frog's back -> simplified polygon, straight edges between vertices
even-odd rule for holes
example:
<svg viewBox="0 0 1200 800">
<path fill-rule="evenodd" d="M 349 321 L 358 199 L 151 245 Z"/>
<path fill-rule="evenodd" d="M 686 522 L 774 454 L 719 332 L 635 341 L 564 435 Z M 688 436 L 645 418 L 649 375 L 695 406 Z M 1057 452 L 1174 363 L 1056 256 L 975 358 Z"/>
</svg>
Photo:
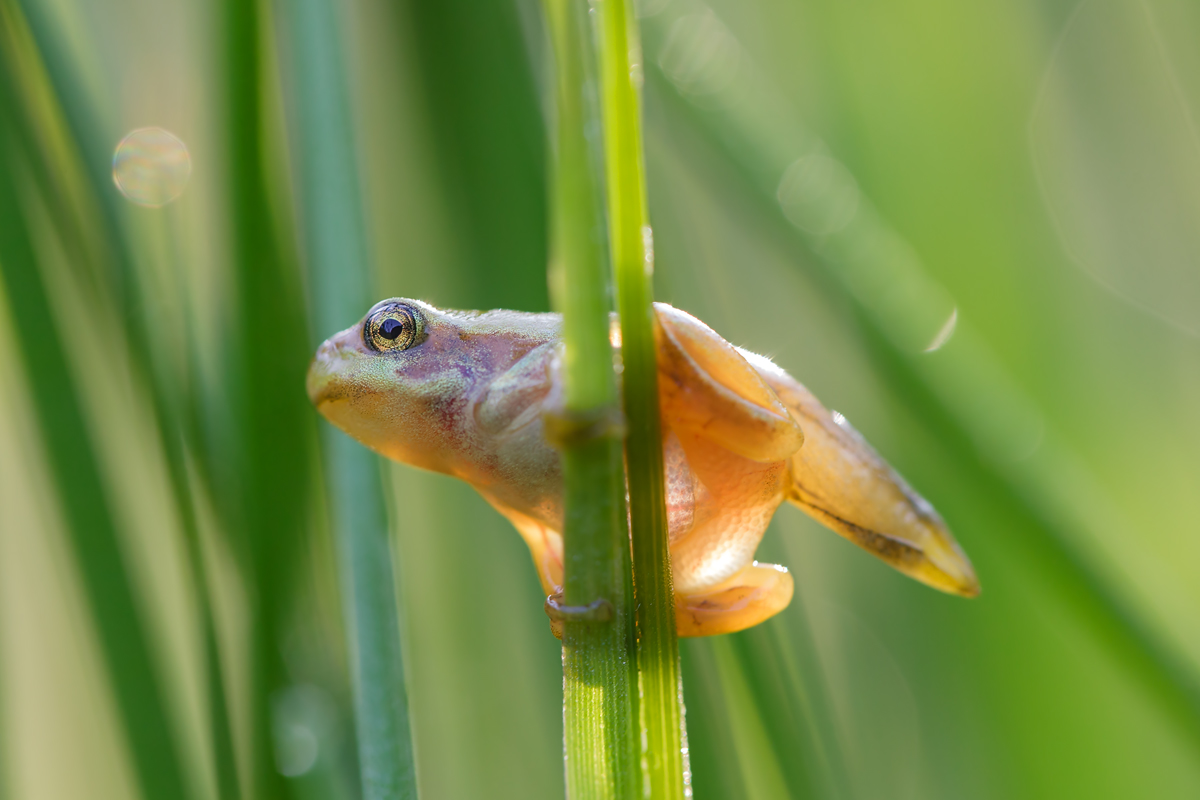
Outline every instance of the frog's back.
<svg viewBox="0 0 1200 800">
<path fill-rule="evenodd" d="M 482 311 L 476 310 L 440 310 L 441 315 L 446 319 L 453 322 L 470 335 L 506 338 L 516 337 L 545 342 L 556 341 L 561 337 L 562 323 L 562 314 L 550 312 L 527 312 L 504 309 Z"/>
</svg>

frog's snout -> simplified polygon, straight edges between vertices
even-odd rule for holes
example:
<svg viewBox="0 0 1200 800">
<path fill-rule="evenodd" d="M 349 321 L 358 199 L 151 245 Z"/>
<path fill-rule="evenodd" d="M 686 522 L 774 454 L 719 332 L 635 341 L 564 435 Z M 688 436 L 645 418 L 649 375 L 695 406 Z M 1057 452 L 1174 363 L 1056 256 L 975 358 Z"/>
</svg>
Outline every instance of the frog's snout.
<svg viewBox="0 0 1200 800">
<path fill-rule="evenodd" d="M 321 344 L 310 364 L 306 378 L 306 389 L 311 402 L 319 409 L 325 404 L 338 398 L 342 393 L 340 389 L 341 380 L 348 358 L 352 356 L 352 352 L 348 353 L 342 340 L 347 336 L 345 331 L 327 339 Z"/>
</svg>

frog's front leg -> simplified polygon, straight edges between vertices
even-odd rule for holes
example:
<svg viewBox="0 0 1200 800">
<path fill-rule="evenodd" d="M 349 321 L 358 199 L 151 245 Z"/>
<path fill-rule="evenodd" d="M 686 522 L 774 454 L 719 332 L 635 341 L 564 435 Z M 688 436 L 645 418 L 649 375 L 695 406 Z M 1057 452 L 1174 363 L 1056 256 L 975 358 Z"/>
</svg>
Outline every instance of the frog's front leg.
<svg viewBox="0 0 1200 800">
<path fill-rule="evenodd" d="M 612 602 L 602 597 L 586 607 L 566 606 L 563 595 L 563 567 L 561 534 L 531 517 L 516 511 L 489 497 L 488 501 L 513 523 L 530 549 L 539 578 L 546 596 L 544 605 L 552 633 L 558 639 L 562 640 L 564 621 L 575 619 L 605 622 L 611 620 L 613 613 Z"/>
<path fill-rule="evenodd" d="M 695 637 L 737 632 L 758 624 L 785 609 L 792 598 L 794 589 L 792 577 L 786 568 L 778 565 L 754 562 L 717 586 L 688 593 L 676 592 L 677 629 L 679 636 Z"/>
</svg>

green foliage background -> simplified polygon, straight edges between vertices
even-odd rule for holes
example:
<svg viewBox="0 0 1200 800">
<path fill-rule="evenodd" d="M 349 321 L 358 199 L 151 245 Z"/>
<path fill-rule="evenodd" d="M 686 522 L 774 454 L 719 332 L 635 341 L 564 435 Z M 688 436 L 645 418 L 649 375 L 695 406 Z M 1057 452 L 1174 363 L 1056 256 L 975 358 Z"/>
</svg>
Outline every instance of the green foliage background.
<svg viewBox="0 0 1200 800">
<path fill-rule="evenodd" d="M 759 554 L 796 571 L 797 599 L 780 618 L 742 635 L 683 643 L 688 726 L 697 798 L 1195 797 L 1200 791 L 1200 147 L 1200 10 L 1182 0 L 987 3 L 645 0 L 646 146 L 660 298 L 694 313 L 736 344 L 770 355 L 846 416 L 939 508 L 977 565 L 985 593 L 971 602 L 939 595 L 900 576 L 789 508 L 780 511 Z M 355 798 L 360 794 L 339 580 L 317 461 L 318 420 L 303 400 L 303 369 L 316 341 L 333 331 L 311 331 L 293 94 L 289 4 L 222 4 L 182 0 L 4 0 L 0 213 L 0 798 L 137 797 L 145 776 L 203 797 Z M 545 51 L 537 2 L 361 0 L 339 5 L 350 111 L 376 295 L 418 297 L 444 307 L 546 309 Z M 527 552 L 511 528 L 465 485 L 396 466 L 387 471 L 419 781 L 424 798 L 562 797 L 561 665 Z M 160 124 L 189 144 L 194 172 L 184 196 L 161 210 L 128 205 L 106 178 L 113 146 L 129 129 Z M 922 353 L 954 309 L 958 326 L 941 349 Z"/>
</svg>

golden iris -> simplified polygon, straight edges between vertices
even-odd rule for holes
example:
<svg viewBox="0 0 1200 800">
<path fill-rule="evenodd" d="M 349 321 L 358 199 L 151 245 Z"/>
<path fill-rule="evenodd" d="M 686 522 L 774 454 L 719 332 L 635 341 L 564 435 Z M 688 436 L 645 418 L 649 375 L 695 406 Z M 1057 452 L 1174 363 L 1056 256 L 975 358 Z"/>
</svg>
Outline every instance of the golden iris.
<svg viewBox="0 0 1200 800">
<path fill-rule="evenodd" d="M 396 304 L 383 307 L 369 316 L 364 325 L 363 335 L 365 344 L 371 349 L 377 352 L 401 351 L 410 348 L 422 339 L 424 326 L 422 317 L 416 309 L 403 304 Z"/>
</svg>

